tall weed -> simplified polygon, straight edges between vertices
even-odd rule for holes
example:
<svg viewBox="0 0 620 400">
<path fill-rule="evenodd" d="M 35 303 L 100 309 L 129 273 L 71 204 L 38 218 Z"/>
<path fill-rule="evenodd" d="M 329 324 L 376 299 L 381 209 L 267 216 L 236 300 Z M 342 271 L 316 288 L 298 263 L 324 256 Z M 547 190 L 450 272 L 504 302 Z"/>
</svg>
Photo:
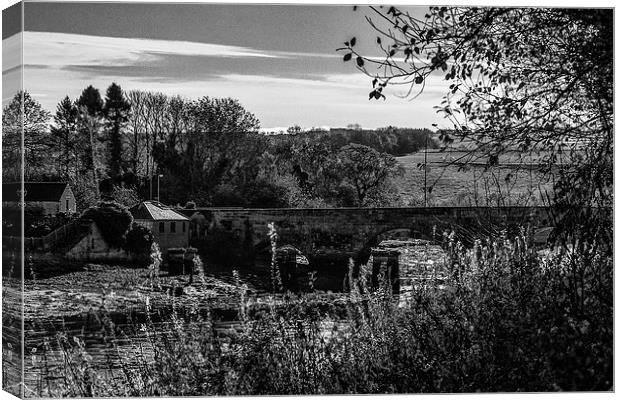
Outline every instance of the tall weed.
<svg viewBox="0 0 620 400">
<path fill-rule="evenodd" d="M 444 236 L 443 245 L 450 259 L 448 278 L 440 286 L 431 284 L 414 285 L 413 292 L 403 301 L 397 301 L 383 267 L 378 290 L 372 287 L 371 266 L 361 266 L 357 277 L 351 264 L 349 292 L 343 295 L 274 293 L 259 302 L 245 296 L 246 290 L 238 278 L 238 321 L 222 325 L 211 309 L 189 312 L 178 307 L 159 323 L 149 319 L 126 335 L 143 339 L 133 342 L 132 356 L 121 357 L 121 368 L 112 373 L 113 379 L 93 366 L 81 341 L 62 340 L 66 362 L 64 368 L 70 379 L 61 393 L 79 396 L 156 396 L 363 393 L 410 393 L 583 390 L 611 390 L 613 367 L 612 261 L 610 257 L 558 250 L 541 254 L 532 247 L 527 232 L 516 237 L 479 240 L 469 250 L 449 235 Z M 108 334 L 119 336 L 124 333 L 110 325 Z M 277 265 L 273 265 L 273 279 L 277 286 Z"/>
</svg>

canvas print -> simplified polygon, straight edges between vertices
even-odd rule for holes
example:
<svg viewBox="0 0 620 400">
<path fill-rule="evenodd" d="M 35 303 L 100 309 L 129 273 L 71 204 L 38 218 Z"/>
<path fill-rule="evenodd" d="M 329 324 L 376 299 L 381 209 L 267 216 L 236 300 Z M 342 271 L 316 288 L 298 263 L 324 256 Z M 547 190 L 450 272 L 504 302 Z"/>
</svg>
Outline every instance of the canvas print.
<svg viewBox="0 0 620 400">
<path fill-rule="evenodd" d="M 471 393 L 613 391 L 613 49 L 614 13 L 612 8 L 310 5 L 23 1 L 3 10 L 2 183 L 2 389 L 18 397 L 131 397 L 249 395 Z"/>
</svg>

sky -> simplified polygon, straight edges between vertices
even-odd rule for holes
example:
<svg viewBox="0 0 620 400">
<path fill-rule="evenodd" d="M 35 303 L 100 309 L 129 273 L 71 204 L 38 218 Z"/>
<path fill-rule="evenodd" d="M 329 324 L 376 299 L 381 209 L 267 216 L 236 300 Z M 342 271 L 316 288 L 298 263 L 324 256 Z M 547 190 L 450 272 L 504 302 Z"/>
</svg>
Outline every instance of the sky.
<svg viewBox="0 0 620 400">
<path fill-rule="evenodd" d="M 249 5 L 195 4 L 49 3 L 25 3 L 24 33 L 3 38 L 3 106 L 7 104 L 18 87 L 14 84 L 19 78 L 19 47 L 23 38 L 24 88 L 50 112 L 66 94 L 75 99 L 85 87 L 91 84 L 103 92 L 114 81 L 125 90 L 140 89 L 180 95 L 188 98 L 211 97 L 233 97 L 258 117 L 263 128 L 279 130 L 296 124 L 305 127 L 343 127 L 354 123 L 366 128 L 392 126 L 428 128 L 443 121 L 433 107 L 439 104 L 448 84 L 434 77 L 427 83 L 424 94 L 413 100 L 403 99 L 404 88 L 390 88 L 385 101 L 368 100 L 372 79 L 358 71 L 351 62 L 345 64 L 336 49 L 354 35 L 365 54 L 376 54 L 375 36 L 364 17 L 370 13 L 362 8 L 355 11 L 349 6 Z M 411 11 L 423 14 L 426 7 Z"/>
</svg>

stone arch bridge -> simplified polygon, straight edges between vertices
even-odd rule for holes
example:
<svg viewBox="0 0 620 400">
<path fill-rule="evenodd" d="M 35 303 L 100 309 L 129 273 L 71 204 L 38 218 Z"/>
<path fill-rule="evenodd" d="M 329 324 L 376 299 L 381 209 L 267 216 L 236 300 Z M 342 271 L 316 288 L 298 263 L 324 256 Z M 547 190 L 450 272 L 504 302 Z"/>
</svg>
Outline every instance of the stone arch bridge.
<svg viewBox="0 0 620 400">
<path fill-rule="evenodd" d="M 278 237 L 278 245 L 288 244 L 297 247 L 309 258 L 316 259 L 323 257 L 353 258 L 363 263 L 370 253 L 370 248 L 376 245 L 386 232 L 406 230 L 414 238 L 441 240 L 443 231 L 454 231 L 461 240 L 468 243 L 476 236 L 507 229 L 513 235 L 521 225 L 535 228 L 551 226 L 551 216 L 546 207 L 433 207 L 428 208 L 341 208 L 319 209 L 269 209 L 215 208 L 183 209 L 177 210 L 190 218 L 190 243 L 199 248 L 208 243 L 218 247 L 231 245 L 241 249 L 246 256 L 254 257 L 269 253 L 270 244 L 268 224 L 274 223 Z"/>
</svg>

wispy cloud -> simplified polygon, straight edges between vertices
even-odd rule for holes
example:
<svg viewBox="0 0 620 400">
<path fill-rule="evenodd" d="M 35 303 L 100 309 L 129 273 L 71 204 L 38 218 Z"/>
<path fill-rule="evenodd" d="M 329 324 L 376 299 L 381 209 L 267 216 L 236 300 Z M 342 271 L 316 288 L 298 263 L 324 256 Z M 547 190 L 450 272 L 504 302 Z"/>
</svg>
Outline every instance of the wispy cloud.
<svg viewBox="0 0 620 400">
<path fill-rule="evenodd" d="M 299 125 L 304 126 L 343 126 L 355 122 L 367 127 L 394 125 L 407 126 L 428 126 L 437 119 L 431 107 L 438 97 L 434 94 L 414 104 L 390 95 L 389 101 L 368 101 L 371 79 L 340 60 L 340 55 L 279 51 L 214 43 L 108 37 L 44 32 L 24 32 L 25 89 L 30 91 L 48 110 L 53 111 L 58 101 L 67 95 L 75 99 L 84 87 L 91 84 L 103 91 L 112 82 L 118 83 L 126 90 L 140 89 L 180 95 L 191 98 L 205 96 L 238 98 L 242 104 L 259 117 L 264 127 Z"/>
<path fill-rule="evenodd" d="M 125 38 L 47 32 L 34 32 L 26 31 L 24 35 L 24 64 L 53 66 L 64 65 L 93 65 L 106 66 L 125 65 L 140 61 L 154 61 L 158 55 L 201 56 L 237 58 L 275 58 L 281 55 L 244 47 L 209 43 L 168 40 Z"/>
<path fill-rule="evenodd" d="M 244 74 L 221 74 L 218 78 L 233 82 L 253 84 L 272 85 L 279 85 L 299 88 L 304 87 L 326 88 L 324 87 L 359 90 L 370 81 L 360 74 L 349 74 L 349 76 L 336 74 L 332 75 L 309 75 L 304 78 L 298 78 L 271 76 Z"/>
<path fill-rule="evenodd" d="M 296 52 L 268 51 L 246 47 L 211 43 L 171 40 L 111 37 L 48 32 L 36 32 L 26 31 L 24 35 L 24 42 L 25 64 L 34 65 L 83 65 L 110 66 L 127 65 L 139 62 L 155 62 L 159 56 L 188 56 L 230 58 L 253 58 L 266 59 L 311 57 L 334 58 L 338 55 Z"/>
</svg>

